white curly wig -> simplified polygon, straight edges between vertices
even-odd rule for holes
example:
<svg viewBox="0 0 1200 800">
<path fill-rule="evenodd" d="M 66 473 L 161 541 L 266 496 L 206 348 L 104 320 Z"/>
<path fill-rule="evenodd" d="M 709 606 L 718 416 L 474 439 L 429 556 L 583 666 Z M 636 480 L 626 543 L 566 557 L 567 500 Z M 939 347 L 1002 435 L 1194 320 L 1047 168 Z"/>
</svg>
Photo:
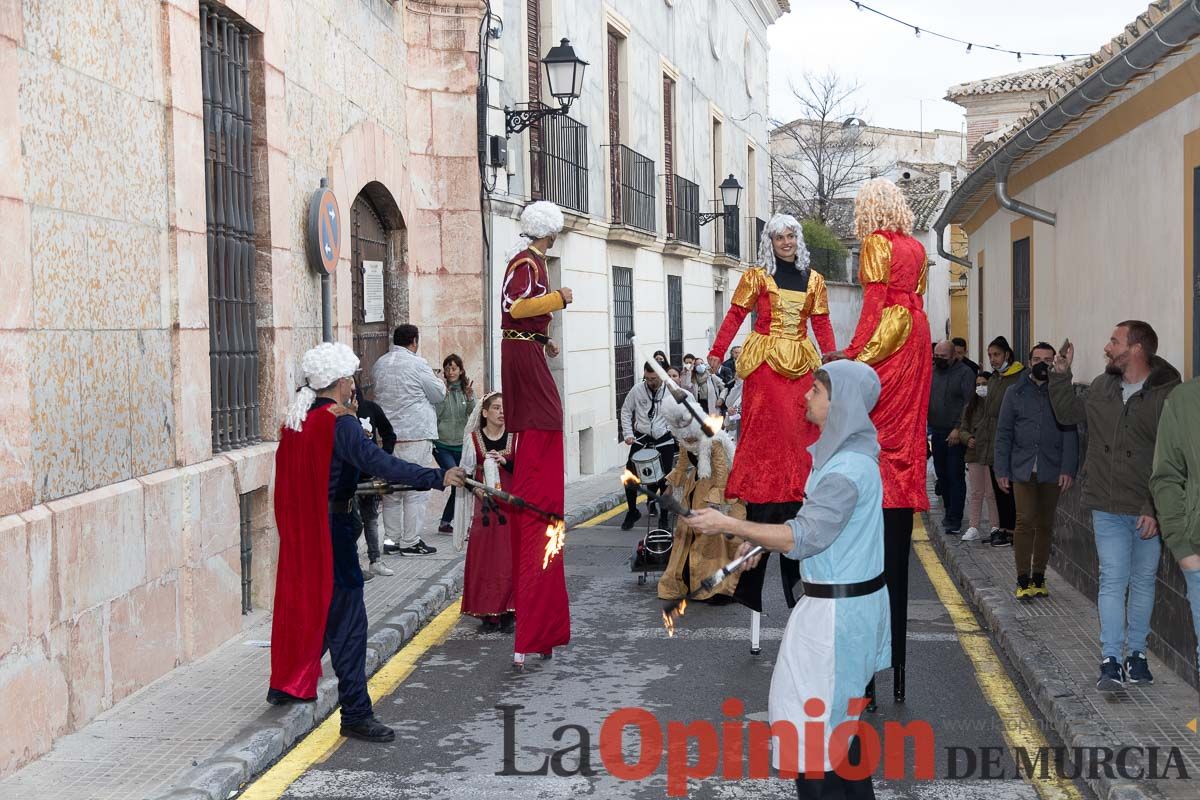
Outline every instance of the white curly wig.
<svg viewBox="0 0 1200 800">
<path fill-rule="evenodd" d="M 299 388 L 295 397 L 289 406 L 285 423 L 286 427 L 299 432 L 316 397 L 316 392 L 326 389 L 340 379 L 352 377 L 359 367 L 359 360 L 351 348 L 344 344 L 326 342 L 308 350 L 301 358 L 301 370 L 304 376 L 304 385 Z"/>
<path fill-rule="evenodd" d="M 772 243 L 772 239 L 790 230 L 794 231 L 797 241 L 796 261 L 795 265 L 798 270 L 808 269 L 810 261 L 810 255 L 804 241 L 802 225 L 794 216 L 786 214 L 775 214 L 765 225 L 759 242 L 758 265 L 764 269 L 768 275 L 774 275 L 776 271 L 776 260 Z"/>
</svg>

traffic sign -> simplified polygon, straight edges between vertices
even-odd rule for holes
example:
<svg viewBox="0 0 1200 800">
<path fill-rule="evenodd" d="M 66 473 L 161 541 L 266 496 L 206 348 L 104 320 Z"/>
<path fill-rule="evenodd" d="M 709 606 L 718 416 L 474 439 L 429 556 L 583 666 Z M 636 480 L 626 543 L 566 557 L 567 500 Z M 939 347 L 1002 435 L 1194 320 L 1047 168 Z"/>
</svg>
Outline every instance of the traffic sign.
<svg viewBox="0 0 1200 800">
<path fill-rule="evenodd" d="M 321 178 L 321 187 L 314 192 L 310 201 L 307 237 L 307 248 L 310 265 L 318 274 L 327 275 L 335 270 L 339 258 L 343 227 L 342 220 L 335 195 L 328 187 L 327 179 Z"/>
</svg>

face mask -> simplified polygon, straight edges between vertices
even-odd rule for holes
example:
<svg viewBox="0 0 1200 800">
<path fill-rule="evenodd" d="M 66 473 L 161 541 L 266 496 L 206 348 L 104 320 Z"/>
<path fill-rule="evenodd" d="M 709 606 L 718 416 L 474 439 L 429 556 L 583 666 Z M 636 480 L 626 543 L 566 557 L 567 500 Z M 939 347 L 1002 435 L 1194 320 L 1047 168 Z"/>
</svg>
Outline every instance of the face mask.
<svg viewBox="0 0 1200 800">
<path fill-rule="evenodd" d="M 1004 361 L 998 369 L 997 371 L 1003 373 L 1010 366 L 1010 362 Z"/>
<path fill-rule="evenodd" d="M 707 370 L 707 364 L 700 362 L 696 362 L 694 368 L 695 373 L 698 375 L 703 375 Z"/>
<path fill-rule="evenodd" d="M 987 385 L 978 385 L 975 390 L 976 394 L 981 398 L 985 398 L 988 393 L 988 389 Z"/>
<path fill-rule="evenodd" d="M 1031 369 L 1032 376 L 1039 381 L 1046 381 L 1048 377 L 1050 365 L 1044 362 L 1040 362 L 1040 363 L 1033 365 Z"/>
<path fill-rule="evenodd" d="M 949 360 L 945 358 L 939 357 L 935 357 L 933 360 L 936 368 L 943 370 L 947 368 L 949 364 Z"/>
</svg>

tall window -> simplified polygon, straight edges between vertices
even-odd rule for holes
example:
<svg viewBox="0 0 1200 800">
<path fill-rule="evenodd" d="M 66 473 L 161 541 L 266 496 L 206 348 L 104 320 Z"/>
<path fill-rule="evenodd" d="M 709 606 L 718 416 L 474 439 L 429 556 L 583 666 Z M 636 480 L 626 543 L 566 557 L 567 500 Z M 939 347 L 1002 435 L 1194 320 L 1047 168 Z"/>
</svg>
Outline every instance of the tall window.
<svg viewBox="0 0 1200 800">
<path fill-rule="evenodd" d="M 610 184 L 613 222 L 622 221 L 621 170 L 620 160 L 621 132 L 621 113 L 620 62 L 622 39 L 615 31 L 609 29 L 607 37 L 608 67 L 607 82 L 610 173 Z"/>
<path fill-rule="evenodd" d="M 663 128 L 665 189 L 666 213 L 665 217 L 667 238 L 674 238 L 676 234 L 675 216 L 674 157 L 674 148 L 673 139 L 675 111 L 675 83 L 669 76 L 663 75 Z"/>
<path fill-rule="evenodd" d="M 1012 304 L 1013 320 L 1012 324 L 1013 336 L 1012 344 L 1017 359 L 1024 359 L 1027 355 L 1030 345 L 1031 272 L 1030 259 L 1030 238 L 1026 237 L 1014 242 L 1012 246 Z"/>
<path fill-rule="evenodd" d="M 721 208 L 719 185 L 723 179 L 723 160 L 722 129 L 721 122 L 713 117 L 711 125 L 711 155 L 712 173 L 711 192 L 710 197 L 716 198 L 717 208 Z M 723 233 L 727 222 L 727 218 L 722 218 L 712 223 L 711 228 L 714 236 L 712 248 L 713 252 L 721 252 L 723 248 Z M 706 210 L 711 211 L 716 209 L 711 208 Z"/>
<path fill-rule="evenodd" d="M 682 276 L 667 275 L 669 343 L 668 347 L 670 363 L 675 366 L 681 368 L 683 359 L 683 337 L 682 288 Z"/>
<path fill-rule="evenodd" d="M 612 271 L 613 289 L 613 317 L 616 406 L 618 413 L 628 393 L 634 386 L 634 351 L 628 336 L 634 331 L 632 280 L 632 269 L 614 266 Z"/>
<path fill-rule="evenodd" d="M 259 441 L 258 360 L 255 303 L 255 251 L 250 80 L 249 29 L 227 14 L 222 7 L 201 4 L 201 44 L 207 214 L 207 263 L 209 279 L 209 306 L 211 401 L 214 452 L 226 451 Z"/>
<path fill-rule="evenodd" d="M 541 52 L 540 35 L 541 15 L 540 0 L 526 0 L 527 55 L 528 96 L 530 108 L 536 108 L 541 104 Z M 534 122 L 528 129 L 530 153 L 530 188 L 531 196 L 534 200 L 543 198 L 541 154 L 542 147 L 541 122 Z"/>
</svg>

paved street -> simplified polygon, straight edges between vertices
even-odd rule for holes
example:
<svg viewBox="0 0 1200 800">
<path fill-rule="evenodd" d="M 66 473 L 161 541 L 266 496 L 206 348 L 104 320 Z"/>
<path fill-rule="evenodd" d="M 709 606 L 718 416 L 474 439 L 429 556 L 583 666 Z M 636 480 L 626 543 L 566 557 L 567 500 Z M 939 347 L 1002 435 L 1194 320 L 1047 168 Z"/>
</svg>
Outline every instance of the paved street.
<svg viewBox="0 0 1200 800">
<path fill-rule="evenodd" d="M 667 788 L 666 757 L 648 779 L 630 783 L 612 776 L 601 761 L 599 739 L 604 718 L 621 707 L 644 707 L 660 721 L 722 720 L 721 703 L 730 696 L 744 701 L 744 720 L 765 720 L 768 685 L 786 614 L 773 561 L 768 583 L 772 590 L 763 624 L 763 653 L 755 658 L 748 651 L 749 612 L 738 606 L 690 605 L 673 640 L 662 629 L 653 581 L 640 587 L 626 564 L 641 531 L 620 532 L 618 515 L 593 527 L 577 529 L 568 537 L 567 571 L 572 603 L 573 641 L 549 662 L 534 661 L 523 676 L 509 674 L 510 636 L 476 633 L 477 622 L 465 616 L 452 621 L 444 640 L 432 642 L 405 682 L 375 706 L 380 719 L 400 730 L 396 743 L 383 746 L 329 739 L 335 750 L 328 758 L 320 747 L 298 759 L 299 749 L 242 795 L 246 798 L 279 797 L 279 776 L 289 770 L 295 779 L 283 797 L 355 800 L 373 798 L 482 798 L 517 792 L 523 796 L 547 798 L 580 796 L 662 798 Z M 972 638 L 970 652 L 994 652 L 961 604 L 954 618 L 915 555 L 912 565 L 908 703 L 892 705 L 890 675 L 880 675 L 880 709 L 872 722 L 929 720 L 936 735 L 936 780 L 876 780 L 880 798 L 1038 798 L 1036 787 L 1014 777 L 1016 765 L 1005 755 L 999 765 L 1007 779 L 947 781 L 946 747 L 1006 747 L 1006 732 L 1036 742 L 1041 724 L 999 669 L 981 678 L 961 641 Z M 563 725 L 581 726 L 589 733 L 591 776 L 496 775 L 504 769 L 505 747 L 500 704 L 515 705 L 515 769 L 532 772 L 557 748 L 568 748 L 580 741 L 578 729 L 567 729 L 556 742 L 554 732 Z M 729 781 L 710 779 L 688 783 L 688 796 L 698 798 L 786 797 L 795 790 L 776 779 Z M 1072 786 L 1041 785 L 1042 797 L 1088 797 Z M 625 738 L 625 760 L 635 763 L 637 738 L 630 727 Z M 561 773 L 577 772 L 578 750 L 559 759 Z M 983 687 L 988 687 L 993 702 L 1003 694 L 1003 717 L 992 707 Z M 927 542 L 916 544 L 934 558 Z"/>
</svg>

